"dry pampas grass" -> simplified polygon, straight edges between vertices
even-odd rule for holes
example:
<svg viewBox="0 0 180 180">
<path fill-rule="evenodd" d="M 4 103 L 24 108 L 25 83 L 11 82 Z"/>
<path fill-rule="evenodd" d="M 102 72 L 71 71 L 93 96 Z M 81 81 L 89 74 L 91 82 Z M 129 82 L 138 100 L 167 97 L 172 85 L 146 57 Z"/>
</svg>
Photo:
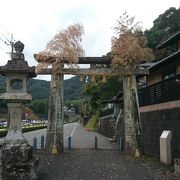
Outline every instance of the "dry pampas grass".
<svg viewBox="0 0 180 180">
<path fill-rule="evenodd" d="M 82 25 L 83 24 L 76 23 L 78 24 L 71 25 L 66 28 L 68 29 L 65 29 L 56 34 L 54 38 L 50 41 L 47 44 L 46 49 L 42 51 L 35 55 L 35 58 L 38 62 L 39 63 L 36 68 L 36 71 L 40 72 L 43 68 L 47 68 L 49 65 L 53 65 L 55 71 L 59 71 L 57 70 L 64 64 L 66 64 L 71 67 L 77 67 L 78 59 L 78 57 L 80 57 L 84 56 L 84 51 L 81 44 L 82 40 L 82 36 L 84 33 L 84 29 Z"/>
<path fill-rule="evenodd" d="M 129 17 L 129 16 L 126 11 L 119 19 L 117 22 L 117 24 L 114 29 L 116 34 L 116 36 L 112 37 L 112 46 L 111 51 L 113 56 L 113 60 L 112 62 L 115 67 L 119 66 L 123 66 L 125 70 L 126 69 L 132 72 L 134 72 L 134 70 L 137 66 L 139 64 L 142 62 L 146 61 L 150 61 L 154 59 L 153 53 L 151 49 L 147 47 L 147 41 L 146 37 L 142 35 L 141 28 L 139 25 L 139 23 L 135 23 L 134 18 L 135 17 Z"/>
</svg>

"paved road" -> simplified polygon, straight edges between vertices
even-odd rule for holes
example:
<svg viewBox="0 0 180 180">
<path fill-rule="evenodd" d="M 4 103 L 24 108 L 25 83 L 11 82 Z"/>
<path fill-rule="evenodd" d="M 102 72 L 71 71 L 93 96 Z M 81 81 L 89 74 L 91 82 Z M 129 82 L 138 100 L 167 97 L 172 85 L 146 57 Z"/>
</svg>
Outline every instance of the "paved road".
<svg viewBox="0 0 180 180">
<path fill-rule="evenodd" d="M 111 142 L 107 140 L 109 139 L 95 132 L 90 132 L 86 130 L 78 123 L 70 123 L 72 124 L 65 125 L 65 130 L 64 128 L 65 135 L 65 148 L 67 144 L 67 140 L 66 137 L 69 135 L 71 135 L 72 138 L 72 148 L 75 149 L 94 149 L 94 147 L 95 135 L 98 139 L 98 149 L 117 149 L 117 145 L 115 144 L 109 143 Z M 71 129 L 73 131 L 67 132 Z M 71 132 L 71 134 L 69 133 Z"/>
<path fill-rule="evenodd" d="M 40 129 L 42 130 L 30 131 L 32 132 L 27 132 L 23 134 L 26 139 L 27 139 L 28 142 L 32 147 L 33 143 L 33 138 L 36 137 L 37 138 L 37 142 L 38 148 L 40 148 L 41 142 L 41 138 L 42 136 L 46 137 L 46 129 Z"/>
<path fill-rule="evenodd" d="M 64 145 L 66 149 L 67 147 L 67 142 L 68 136 L 71 136 L 72 140 L 72 148 L 75 149 L 94 149 L 94 147 L 95 135 L 98 139 L 98 148 L 101 149 L 116 149 L 118 148 L 116 144 L 112 144 L 107 138 L 99 134 L 94 132 L 90 132 L 84 129 L 80 124 L 76 122 L 76 123 L 65 124 L 64 127 Z M 46 129 L 42 129 L 44 130 L 39 130 L 31 132 L 25 133 L 24 134 L 25 137 L 32 146 L 33 139 L 36 135 L 38 142 L 39 147 L 40 145 L 40 139 L 42 135 L 46 136 Z"/>
</svg>

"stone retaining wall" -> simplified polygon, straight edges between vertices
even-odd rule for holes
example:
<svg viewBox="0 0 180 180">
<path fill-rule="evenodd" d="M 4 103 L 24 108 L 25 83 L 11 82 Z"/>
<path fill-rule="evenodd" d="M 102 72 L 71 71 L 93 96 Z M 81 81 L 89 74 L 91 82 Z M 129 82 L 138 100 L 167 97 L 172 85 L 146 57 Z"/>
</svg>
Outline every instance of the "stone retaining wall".
<svg viewBox="0 0 180 180">
<path fill-rule="evenodd" d="M 165 130 L 171 130 L 172 132 L 172 158 L 180 158 L 180 108 L 175 109 L 161 110 L 157 111 L 145 112 L 141 113 L 142 134 L 142 138 L 144 147 L 144 151 L 147 155 L 148 154 L 159 156 L 159 139 L 164 129 Z"/>
<path fill-rule="evenodd" d="M 115 122 L 115 118 L 114 120 L 113 115 L 108 115 L 110 116 L 105 116 L 100 118 L 99 121 L 99 126 L 97 130 L 97 132 L 107 137 L 112 138 L 115 133 L 115 124 L 114 126 Z"/>
</svg>

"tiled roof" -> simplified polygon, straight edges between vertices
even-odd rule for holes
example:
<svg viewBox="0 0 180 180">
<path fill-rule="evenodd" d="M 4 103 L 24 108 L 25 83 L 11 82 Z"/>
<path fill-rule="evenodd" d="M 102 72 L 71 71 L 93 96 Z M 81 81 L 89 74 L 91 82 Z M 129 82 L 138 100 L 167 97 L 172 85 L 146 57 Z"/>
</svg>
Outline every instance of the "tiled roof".
<svg viewBox="0 0 180 180">
<path fill-rule="evenodd" d="M 175 44 L 179 39 L 180 41 L 180 31 L 178 31 L 178 32 L 162 43 L 157 46 L 157 49 L 161 49 L 169 46 Z"/>
</svg>

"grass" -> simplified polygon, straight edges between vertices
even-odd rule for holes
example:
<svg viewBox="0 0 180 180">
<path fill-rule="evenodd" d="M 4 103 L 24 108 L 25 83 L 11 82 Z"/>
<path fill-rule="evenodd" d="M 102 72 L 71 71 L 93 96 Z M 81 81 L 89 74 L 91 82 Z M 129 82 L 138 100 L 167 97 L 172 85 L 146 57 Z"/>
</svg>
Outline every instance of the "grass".
<svg viewBox="0 0 180 180">
<path fill-rule="evenodd" d="M 96 131 L 98 122 L 98 116 L 97 115 L 93 115 L 92 117 L 85 126 L 86 129 L 92 131 Z"/>
<path fill-rule="evenodd" d="M 134 160 L 147 162 L 152 163 L 158 163 L 160 161 L 159 158 L 159 157 L 151 155 L 145 155 L 138 157 L 134 157 L 126 154 L 126 159 L 130 159 Z"/>
<path fill-rule="evenodd" d="M 36 125 L 34 126 L 35 125 L 32 126 L 22 127 L 22 132 L 25 133 L 23 132 L 28 132 L 37 130 L 47 128 L 47 126 L 45 125 Z M 2 137 L 6 136 L 7 132 L 7 129 L 3 128 L 4 129 L 0 129 L 0 137 Z"/>
<path fill-rule="evenodd" d="M 150 155 L 146 155 L 142 157 L 141 158 L 141 159 L 147 162 L 159 162 L 159 160 L 160 162 L 159 157 L 154 156 Z"/>
</svg>

